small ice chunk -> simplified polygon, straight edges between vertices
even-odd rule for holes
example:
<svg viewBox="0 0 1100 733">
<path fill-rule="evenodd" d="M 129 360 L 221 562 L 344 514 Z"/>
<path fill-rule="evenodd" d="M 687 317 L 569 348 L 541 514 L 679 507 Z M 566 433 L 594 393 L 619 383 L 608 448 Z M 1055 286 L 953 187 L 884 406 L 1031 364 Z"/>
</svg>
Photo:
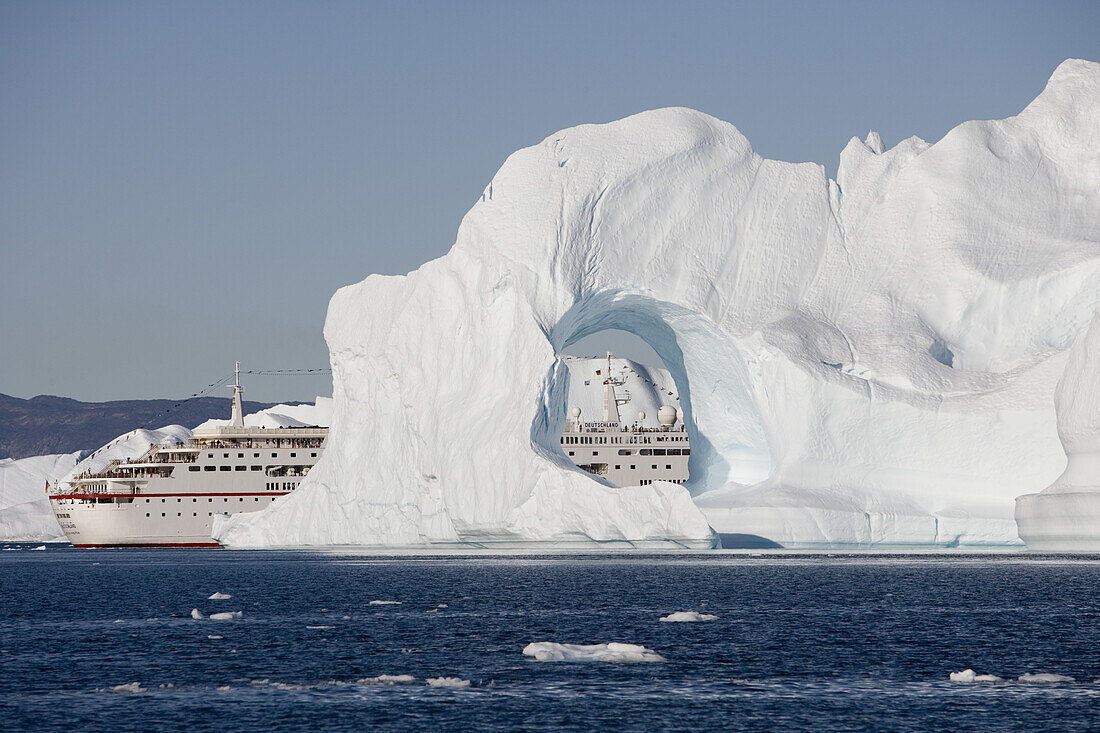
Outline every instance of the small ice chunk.
<svg viewBox="0 0 1100 733">
<path fill-rule="evenodd" d="M 538 661 L 590 661 L 623 663 L 646 662 L 665 662 L 665 658 L 653 651 L 641 645 L 614 642 L 603 644 L 584 645 L 549 642 L 532 642 L 523 649 L 523 654 L 532 657 Z"/>
<path fill-rule="evenodd" d="M 201 620 L 206 617 L 196 608 L 192 608 L 190 616 L 195 620 Z"/>
<path fill-rule="evenodd" d="M 333 626 L 325 625 L 307 625 L 306 629 L 317 630 L 326 630 L 335 628 Z"/>
<path fill-rule="evenodd" d="M 219 635 L 207 635 L 207 639 L 212 640 L 220 640 L 224 639 L 224 637 Z"/>
<path fill-rule="evenodd" d="M 209 619 L 214 620 L 240 620 L 243 616 L 243 611 L 234 611 L 232 612 L 224 612 L 214 613 L 209 616 Z"/>
<path fill-rule="evenodd" d="M 701 613 L 691 611 L 679 611 L 659 618 L 663 622 L 691 622 L 712 621 L 718 619 L 717 615 Z"/>
<path fill-rule="evenodd" d="M 1000 677 L 990 674 L 976 674 L 973 669 L 968 669 L 958 672 L 954 672 L 950 673 L 950 680 L 954 682 L 966 683 L 985 682 L 991 683 L 1004 681 Z"/>
<path fill-rule="evenodd" d="M 110 691 L 122 694 L 137 694 L 146 692 L 148 690 L 141 686 L 140 682 L 134 682 L 118 685 L 110 687 Z"/>
<path fill-rule="evenodd" d="M 401 605 L 402 602 L 398 601 L 390 600 L 371 600 L 368 605 L 372 606 L 387 605 Z"/>
<path fill-rule="evenodd" d="M 232 687 L 228 685 L 224 685 L 226 686 L 220 686 L 216 688 L 216 691 L 223 692 L 227 692 L 232 691 Z"/>
<path fill-rule="evenodd" d="M 1037 673 L 1033 674 L 1024 674 L 1018 677 L 1018 681 L 1026 683 L 1050 684 L 1061 683 L 1070 683 L 1075 682 L 1075 678 L 1070 676 L 1050 673 Z"/>
<path fill-rule="evenodd" d="M 38 551 L 46 550 L 46 545 L 41 545 L 30 549 L 33 550 L 40 550 Z"/>
<path fill-rule="evenodd" d="M 406 674 L 393 675 L 385 674 L 374 677 L 362 678 L 357 681 L 357 684 L 366 685 L 384 685 L 388 686 L 414 683 L 416 679 L 414 676 Z"/>
<path fill-rule="evenodd" d="M 428 686 L 441 688 L 460 689 L 470 688 L 471 682 L 468 680 L 455 677 L 444 677 L 430 678 L 426 680 Z"/>
<path fill-rule="evenodd" d="M 232 595 L 219 592 L 215 592 L 207 598 L 210 600 L 227 600 L 232 598 Z"/>
<path fill-rule="evenodd" d="M 443 609 L 448 608 L 448 604 L 444 603 L 439 603 L 441 604 L 437 604 L 436 608 L 441 609 Z"/>
</svg>

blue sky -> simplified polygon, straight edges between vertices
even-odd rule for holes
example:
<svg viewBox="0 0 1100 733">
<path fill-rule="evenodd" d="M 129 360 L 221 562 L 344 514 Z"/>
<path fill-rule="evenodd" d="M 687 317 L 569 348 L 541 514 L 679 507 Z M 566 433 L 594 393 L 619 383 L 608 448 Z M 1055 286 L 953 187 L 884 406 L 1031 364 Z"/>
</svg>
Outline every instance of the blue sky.
<svg viewBox="0 0 1100 733">
<path fill-rule="evenodd" d="M 463 215 L 509 153 L 570 125 L 616 119 L 646 109 L 675 105 L 692 106 L 737 125 L 761 155 L 791 161 L 817 161 L 831 173 L 847 139 L 876 128 L 888 146 L 912 134 L 934 141 L 963 120 L 1012 116 L 1038 93 L 1057 64 L 1068 56 L 1100 60 L 1100 2 L 897 3 L 517 2 L 496 3 L 6 2 L 0 5 L 0 392 L 26 397 L 45 392 L 92 400 L 186 395 L 232 369 L 234 359 L 253 369 L 327 366 L 321 331 L 328 299 L 336 289 L 373 273 L 403 273 L 448 251 Z M 257 400 L 304 399 L 331 390 L 320 378 L 256 378 L 247 395 Z"/>
</svg>

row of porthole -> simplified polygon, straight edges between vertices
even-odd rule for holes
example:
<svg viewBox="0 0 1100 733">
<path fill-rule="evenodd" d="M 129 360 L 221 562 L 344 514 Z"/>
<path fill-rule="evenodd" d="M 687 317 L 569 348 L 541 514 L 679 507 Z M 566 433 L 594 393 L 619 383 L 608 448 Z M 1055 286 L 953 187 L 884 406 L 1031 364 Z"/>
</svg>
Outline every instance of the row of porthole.
<svg viewBox="0 0 1100 733">
<path fill-rule="evenodd" d="M 236 458 L 244 458 L 246 454 L 242 453 L 238 453 Z M 260 458 L 260 453 L 256 452 L 252 454 L 254 458 Z M 273 452 L 271 455 L 272 458 L 278 458 L 278 453 Z M 223 453 L 223 458 L 229 458 L 231 454 L 227 453 Z M 312 452 L 310 457 L 316 458 L 318 453 Z M 288 455 L 291 457 L 296 457 L 296 452 L 292 452 Z M 208 458 L 214 458 L 214 453 L 208 453 Z"/>
</svg>

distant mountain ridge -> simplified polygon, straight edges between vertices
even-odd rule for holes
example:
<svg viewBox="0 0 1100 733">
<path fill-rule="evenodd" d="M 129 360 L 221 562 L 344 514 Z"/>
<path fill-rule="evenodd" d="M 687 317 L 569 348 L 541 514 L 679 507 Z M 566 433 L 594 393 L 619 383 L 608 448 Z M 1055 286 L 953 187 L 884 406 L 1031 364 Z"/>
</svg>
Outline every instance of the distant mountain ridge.
<svg viewBox="0 0 1100 733">
<path fill-rule="evenodd" d="M 181 405 L 177 399 L 127 400 L 100 402 L 84 402 L 64 397 L 41 395 L 27 399 L 0 394 L 0 457 L 17 459 L 39 455 L 70 453 L 80 450 L 94 450 L 122 434 L 140 427 L 155 428 L 176 423 L 191 429 L 210 418 L 228 418 L 231 411 L 230 398 L 208 397 L 194 398 Z M 245 401 L 243 407 L 245 414 L 267 409 L 277 404 Z M 303 404 L 298 401 L 283 404 Z"/>
</svg>

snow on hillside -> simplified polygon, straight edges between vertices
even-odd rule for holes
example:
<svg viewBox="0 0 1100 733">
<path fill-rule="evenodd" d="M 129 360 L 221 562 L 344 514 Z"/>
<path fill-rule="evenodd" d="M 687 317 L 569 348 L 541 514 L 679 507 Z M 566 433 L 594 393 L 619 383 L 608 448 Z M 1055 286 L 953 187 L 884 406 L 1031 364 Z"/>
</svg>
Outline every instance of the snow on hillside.
<svg viewBox="0 0 1100 733">
<path fill-rule="evenodd" d="M 912 137 L 886 151 L 876 133 L 850 142 L 841 154 L 836 182 L 819 165 L 762 159 L 734 126 L 690 109 L 660 109 L 607 124 L 571 127 L 509 157 L 463 220 L 452 251 L 405 276 L 371 276 L 333 296 L 324 328 L 334 370 L 333 426 L 325 454 L 298 491 L 269 509 L 219 523 L 215 536 L 232 545 L 403 544 L 455 541 L 670 540 L 705 543 L 712 534 L 750 536 L 790 546 L 1017 544 L 1012 498 L 1051 483 L 1066 465 L 1054 420 L 1053 395 L 1069 347 L 1100 302 L 1100 64 L 1071 60 L 1060 65 L 1041 94 L 1015 118 L 962 123 L 933 145 Z M 569 397 L 564 346 L 607 328 L 632 332 L 654 348 L 675 381 L 692 442 L 690 483 L 609 490 L 569 464 L 558 445 Z"/>
<path fill-rule="evenodd" d="M 51 509 L 45 491 L 46 480 L 54 481 L 67 474 L 77 463 L 83 452 L 68 454 L 37 456 L 16 460 L 0 458 L 0 540 L 45 542 L 64 541 L 65 537 Z"/>
</svg>

